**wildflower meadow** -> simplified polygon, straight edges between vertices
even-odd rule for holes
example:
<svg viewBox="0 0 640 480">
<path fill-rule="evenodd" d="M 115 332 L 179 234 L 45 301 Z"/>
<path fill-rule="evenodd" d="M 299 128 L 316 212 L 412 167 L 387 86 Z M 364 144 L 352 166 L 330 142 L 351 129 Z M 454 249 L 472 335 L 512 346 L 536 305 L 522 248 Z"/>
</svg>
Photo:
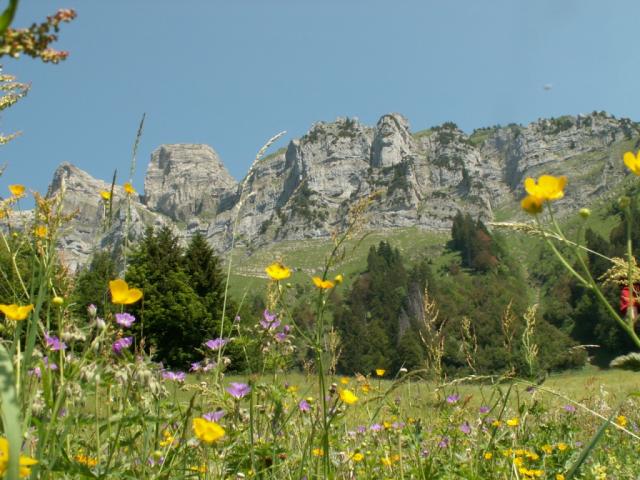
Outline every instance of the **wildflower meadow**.
<svg viewBox="0 0 640 480">
<path fill-rule="evenodd" d="M 593 212 L 577 205 L 569 226 L 556 212 L 553 203 L 566 197 L 571 178 L 547 174 L 523 180 L 521 208 L 529 222 L 484 224 L 460 212 L 453 220 L 449 253 L 457 260 L 446 265 L 429 258 L 410 271 L 397 249 L 385 240 L 368 248 L 367 277 L 345 274 L 342 261 L 362 246 L 369 233 L 362 227 L 377 192 L 351 203 L 341 225 L 333 232 L 327 252 L 311 274 L 287 258 L 271 258 L 247 284 L 230 285 L 237 266 L 235 237 L 238 218 L 229 227 L 232 239 L 225 255 L 217 256 L 202 234 L 179 240 L 169 228 L 141 228 L 132 214 L 132 200 L 137 194 L 131 178 L 90 194 L 100 206 L 100 220 L 107 232 L 116 212 L 124 217 L 121 243 L 96 248 L 86 268 L 72 273 L 66 265 L 61 240 L 75 213 L 65 209 L 65 186 L 56 195 L 43 195 L 21 183 L 11 184 L 0 202 L 0 472 L 1 478 L 77 479 L 510 479 L 592 480 L 640 478 L 639 335 L 640 278 L 634 252 L 638 245 L 640 152 L 627 151 L 618 159 L 633 175 L 631 188 L 613 204 L 620 221 L 614 228 L 617 254 L 596 250 L 595 235 L 585 233 Z M 539 312 L 540 299 L 527 294 L 522 285 L 535 280 L 520 274 L 518 264 L 534 243 L 558 267 L 548 277 L 578 299 L 575 314 L 596 312 L 604 322 L 593 330 L 616 347 L 626 346 L 605 371 L 586 364 L 588 347 L 573 341 L 555 318 L 565 314 L 562 301 L 547 304 L 546 317 Z M 24 54 L 55 64 L 68 55 L 50 48 L 62 23 L 75 19 L 75 11 L 63 10 L 26 30 L 9 28 L 18 3 L 14 0 L 0 17 L 0 56 Z M 30 87 L 2 74 L 0 111 L 22 99 Z M 520 257 L 509 255 L 497 232 L 507 232 L 521 246 Z M 271 138 L 256 156 L 254 166 L 281 135 Z M 144 122 L 143 116 L 133 149 L 132 172 Z M 240 207 L 250 197 L 242 181 L 238 194 Z M 28 197 L 34 210 L 22 208 Z"/>
</svg>

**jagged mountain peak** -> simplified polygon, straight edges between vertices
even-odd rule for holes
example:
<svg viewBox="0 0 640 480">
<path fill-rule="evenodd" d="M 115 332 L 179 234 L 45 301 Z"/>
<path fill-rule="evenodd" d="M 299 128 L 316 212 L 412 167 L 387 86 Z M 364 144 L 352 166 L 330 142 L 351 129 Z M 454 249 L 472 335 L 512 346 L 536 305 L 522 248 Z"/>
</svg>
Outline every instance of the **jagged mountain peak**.
<svg viewBox="0 0 640 480">
<path fill-rule="evenodd" d="M 186 144 L 161 145 L 152 153 L 146 174 L 144 196 L 130 199 L 136 221 L 144 225 L 170 225 L 186 239 L 195 232 L 202 232 L 219 252 L 227 249 L 235 235 L 236 243 L 254 248 L 280 240 L 328 237 L 344 223 L 350 207 L 365 196 L 378 193 L 367 214 L 366 227 L 374 230 L 413 226 L 433 230 L 448 229 L 458 209 L 491 220 L 496 208 L 514 204 L 522 195 L 521 183 L 524 177 L 548 173 L 569 175 L 568 196 L 573 204 L 585 204 L 615 187 L 626 175 L 619 157 L 621 148 L 631 148 L 640 138 L 640 130 L 635 122 L 600 113 L 538 120 L 526 126 L 512 125 L 478 129 L 468 135 L 451 122 L 412 135 L 407 118 L 397 113 L 382 115 L 374 127 L 364 125 L 355 118 L 338 118 L 335 122 L 316 122 L 303 137 L 291 140 L 286 148 L 264 158 L 253 166 L 252 174 L 239 183 L 229 174 L 216 152 L 208 145 Z M 63 164 L 56 170 L 49 192 L 56 193 L 64 180 L 66 187 L 65 205 L 79 211 L 77 228 L 70 228 L 62 243 L 75 263 L 82 264 L 96 245 L 106 246 L 122 237 L 126 222 L 116 219 L 108 233 L 102 228 L 104 211 L 98 191 L 111 185 L 69 164 Z M 115 188 L 115 211 L 125 197 L 121 186 Z M 132 240 L 141 235 L 144 230 L 141 225 L 128 234 Z M 558 204 L 560 211 L 570 202 L 566 200 Z"/>
</svg>

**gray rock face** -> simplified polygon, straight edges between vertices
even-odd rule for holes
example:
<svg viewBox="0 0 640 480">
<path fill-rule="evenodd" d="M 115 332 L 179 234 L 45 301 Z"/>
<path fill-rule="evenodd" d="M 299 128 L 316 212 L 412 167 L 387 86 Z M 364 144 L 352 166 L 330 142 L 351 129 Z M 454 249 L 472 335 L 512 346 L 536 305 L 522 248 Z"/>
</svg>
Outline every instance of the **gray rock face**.
<svg viewBox="0 0 640 480">
<path fill-rule="evenodd" d="M 569 176 L 565 200 L 557 203 L 560 214 L 605 195 L 627 175 L 620 157 L 623 149 L 632 149 L 640 137 L 638 124 L 601 113 L 539 121 L 526 126 L 514 125 L 477 130 L 468 136 L 450 122 L 412 136 L 407 120 L 399 114 L 384 115 L 373 129 L 353 119 L 339 119 L 333 123 L 316 123 L 303 138 L 291 140 L 288 147 L 260 160 L 240 184 L 229 175 L 215 152 L 206 145 L 163 145 L 152 153 L 145 180 L 145 195 L 129 199 L 119 185 L 114 191 L 113 212 L 108 222 L 99 191 L 110 189 L 109 185 L 66 163 L 57 168 L 48 194 L 55 194 L 65 185 L 65 210 L 78 212 L 62 242 L 65 257 L 72 266 L 82 265 L 94 249 L 122 245 L 126 236 L 131 244 L 141 237 L 146 225 L 170 225 L 183 240 L 200 231 L 220 253 L 230 247 L 234 232 L 236 243 L 254 247 L 281 240 L 326 237 L 344 225 L 349 209 L 363 197 L 375 194 L 366 218 L 366 228 L 377 229 L 417 226 L 427 229 L 448 229 L 458 209 L 489 220 L 496 208 L 507 207 L 516 212 L 515 204 L 523 195 L 522 180 L 546 173 Z"/>
<path fill-rule="evenodd" d="M 186 145 L 163 145 L 152 153 L 145 180 L 145 202 L 149 209 L 164 214 L 177 221 L 187 221 L 194 217 L 214 217 L 224 194 L 236 187 L 237 183 L 226 170 L 215 151 L 206 145 L 184 144 Z"/>
</svg>

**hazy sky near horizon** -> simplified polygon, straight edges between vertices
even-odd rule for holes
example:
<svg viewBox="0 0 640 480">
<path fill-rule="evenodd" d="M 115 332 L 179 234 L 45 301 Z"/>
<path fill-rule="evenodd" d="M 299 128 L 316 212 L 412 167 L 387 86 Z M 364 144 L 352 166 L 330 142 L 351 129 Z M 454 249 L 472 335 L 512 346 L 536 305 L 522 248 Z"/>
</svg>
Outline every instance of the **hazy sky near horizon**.
<svg viewBox="0 0 640 480">
<path fill-rule="evenodd" d="M 59 8 L 76 8 L 78 19 L 63 26 L 57 48 L 70 51 L 69 59 L 55 66 L 28 58 L 3 59 L 4 70 L 31 84 L 30 95 L 1 115 L 0 131 L 6 134 L 20 129 L 22 136 L 0 149 L 0 164 L 8 165 L 0 181 L 0 195 L 7 195 L 6 185 L 19 182 L 44 193 L 57 166 L 65 160 L 108 182 L 117 167 L 121 184 L 128 177 L 132 146 L 141 116 L 147 114 L 133 186 L 143 194 L 143 179 L 151 152 L 163 143 L 204 143 L 214 147 L 233 176 L 241 180 L 261 145 L 279 130 L 289 132 L 273 149 L 305 133 L 314 121 L 333 121 L 340 116 L 356 117 L 372 126 L 383 113 L 399 112 L 406 116 L 415 132 L 451 120 L 468 132 L 478 127 L 515 122 L 525 124 L 540 118 L 605 110 L 617 116 L 640 120 L 639 68 L 635 18 L 640 18 L 639 1 L 553 0 L 397 0 L 191 0 L 185 3 L 165 0 L 38 0 L 21 2 L 14 28 L 40 21 Z"/>
</svg>

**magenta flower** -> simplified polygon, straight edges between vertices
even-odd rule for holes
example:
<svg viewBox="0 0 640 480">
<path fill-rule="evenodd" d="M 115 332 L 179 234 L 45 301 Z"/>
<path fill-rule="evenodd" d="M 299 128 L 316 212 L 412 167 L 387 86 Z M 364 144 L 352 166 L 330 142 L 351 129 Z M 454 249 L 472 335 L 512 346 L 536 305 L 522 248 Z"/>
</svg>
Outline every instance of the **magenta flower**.
<svg viewBox="0 0 640 480">
<path fill-rule="evenodd" d="M 52 351 L 56 351 L 65 350 L 67 346 L 63 341 L 62 343 L 58 337 L 48 335 L 48 333 L 44 334 L 46 344 L 48 348 Z"/>
<path fill-rule="evenodd" d="M 237 399 L 240 399 L 247 395 L 251 391 L 251 387 L 246 384 L 242 383 L 232 382 L 226 390 L 231 396 Z"/>
<path fill-rule="evenodd" d="M 372 425 L 371 424 L 370 430 L 374 432 L 378 432 L 382 430 L 383 426 L 377 423 Z"/>
<path fill-rule="evenodd" d="M 459 430 L 463 433 L 468 435 L 469 434 L 471 433 L 471 427 L 468 422 L 464 421 L 459 427 Z"/>
<path fill-rule="evenodd" d="M 218 350 L 228 343 L 228 340 L 221 338 L 218 338 L 209 340 L 204 344 L 213 351 L 214 351 Z"/>
<path fill-rule="evenodd" d="M 133 342 L 133 337 L 125 337 L 115 341 L 112 345 L 112 350 L 117 354 L 121 354 L 123 349 L 127 348 L 131 346 Z"/>
<path fill-rule="evenodd" d="M 219 422 L 225 414 L 224 410 L 217 410 L 214 412 L 210 412 L 202 415 L 202 417 L 211 422 Z"/>
<path fill-rule="evenodd" d="M 569 413 L 573 413 L 576 411 L 576 407 L 570 404 L 567 404 L 562 407 L 565 411 Z"/>
<path fill-rule="evenodd" d="M 311 407 L 309 403 L 304 399 L 303 399 L 299 402 L 298 406 L 300 411 L 305 413 L 310 411 L 311 409 Z"/>
<path fill-rule="evenodd" d="M 162 374 L 162 378 L 166 380 L 181 382 L 183 383 L 186 378 L 186 373 L 180 371 L 176 372 L 168 371 L 164 371 Z"/>
<path fill-rule="evenodd" d="M 479 408 L 479 412 L 482 414 L 487 414 L 490 410 L 488 406 L 482 406 Z"/>
<path fill-rule="evenodd" d="M 286 340 L 287 338 L 287 337 L 286 333 L 280 332 L 275 335 L 276 342 L 282 342 Z"/>
<path fill-rule="evenodd" d="M 202 370 L 202 366 L 201 362 L 195 362 L 191 363 L 191 366 L 189 370 L 191 372 L 195 372 L 200 371 Z"/>
<path fill-rule="evenodd" d="M 443 448 L 443 449 L 448 447 L 449 445 L 449 439 L 447 436 L 443 436 L 439 442 L 438 445 L 438 447 Z"/>
<path fill-rule="evenodd" d="M 116 323 L 123 327 L 128 328 L 132 326 L 136 319 L 134 316 L 128 313 L 116 313 L 115 315 Z"/>
</svg>

